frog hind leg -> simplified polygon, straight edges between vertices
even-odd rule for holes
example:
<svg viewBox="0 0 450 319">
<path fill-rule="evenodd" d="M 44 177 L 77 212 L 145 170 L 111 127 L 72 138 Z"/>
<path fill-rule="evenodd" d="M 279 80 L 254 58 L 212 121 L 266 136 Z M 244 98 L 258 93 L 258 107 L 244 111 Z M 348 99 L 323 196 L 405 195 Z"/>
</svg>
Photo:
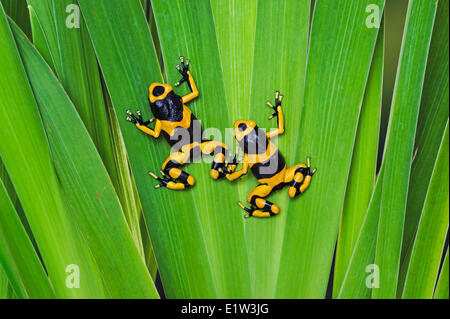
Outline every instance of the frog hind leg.
<svg viewBox="0 0 450 319">
<path fill-rule="evenodd" d="M 202 142 L 201 147 L 202 154 L 210 156 L 214 156 L 213 162 L 211 166 L 210 173 L 211 178 L 215 180 L 225 177 L 226 173 L 226 159 L 228 155 L 229 149 L 224 143 L 216 141 L 210 140 L 206 140 Z"/>
<path fill-rule="evenodd" d="M 251 206 L 251 208 L 247 209 L 248 215 L 245 217 L 256 217 L 265 218 L 274 216 L 279 214 L 280 210 L 279 206 L 265 199 L 273 191 L 273 187 L 266 184 L 260 184 L 252 190 L 248 196 L 247 200 Z M 240 205 L 242 209 L 243 204 L 240 204 Z"/>
<path fill-rule="evenodd" d="M 192 187 L 195 183 L 195 178 L 186 172 L 180 169 L 181 166 L 185 164 L 188 160 L 190 156 L 189 151 L 180 150 L 180 151 L 172 153 L 166 160 L 163 164 L 161 170 L 162 178 L 157 176 L 153 173 L 149 171 L 149 174 L 160 182 L 160 184 L 155 186 L 156 188 L 161 187 L 165 187 L 174 190 L 181 190 L 186 189 Z"/>
<path fill-rule="evenodd" d="M 311 170 L 310 166 L 310 160 L 308 156 L 307 160 L 307 164 L 298 164 L 288 169 L 287 169 L 285 177 L 285 184 L 290 184 L 288 193 L 291 198 L 295 198 L 296 196 L 305 192 L 309 188 L 313 174 L 316 172 L 316 169 Z"/>
</svg>

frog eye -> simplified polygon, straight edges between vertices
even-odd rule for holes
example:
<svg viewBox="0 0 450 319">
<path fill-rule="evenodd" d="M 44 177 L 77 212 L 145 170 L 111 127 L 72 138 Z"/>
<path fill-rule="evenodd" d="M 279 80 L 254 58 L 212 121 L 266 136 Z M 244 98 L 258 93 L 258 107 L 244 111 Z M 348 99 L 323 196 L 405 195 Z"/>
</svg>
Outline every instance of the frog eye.
<svg viewBox="0 0 450 319">
<path fill-rule="evenodd" d="M 162 95 L 165 91 L 164 87 L 162 86 L 157 86 L 153 89 L 152 94 L 153 96 L 157 97 Z"/>
<path fill-rule="evenodd" d="M 247 124 L 243 123 L 241 123 L 240 125 L 239 123 L 238 129 L 242 132 L 244 132 L 247 128 Z"/>
</svg>

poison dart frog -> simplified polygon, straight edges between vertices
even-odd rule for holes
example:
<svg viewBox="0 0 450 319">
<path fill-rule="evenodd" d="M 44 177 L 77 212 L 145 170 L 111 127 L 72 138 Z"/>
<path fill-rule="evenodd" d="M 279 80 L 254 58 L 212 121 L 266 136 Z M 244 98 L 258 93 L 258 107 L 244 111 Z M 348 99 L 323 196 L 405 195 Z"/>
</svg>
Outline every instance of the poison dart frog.
<svg viewBox="0 0 450 319">
<path fill-rule="evenodd" d="M 296 196 L 305 192 L 310 185 L 312 177 L 316 169 L 311 170 L 310 166 L 310 157 L 307 158 L 307 164 L 298 164 L 287 169 L 284 157 L 270 139 L 284 133 L 284 121 L 282 107 L 282 96 L 277 90 L 275 93 L 275 103 L 274 107 L 269 101 L 265 103 L 275 111 L 268 119 L 271 119 L 277 116 L 278 128 L 267 132 L 259 128 L 254 121 L 248 120 L 239 120 L 234 123 L 234 131 L 238 146 L 243 150 L 244 154 L 242 161 L 242 167 L 240 170 L 231 172 L 227 171 L 226 178 L 231 181 L 235 180 L 246 174 L 249 167 L 259 183 L 250 193 L 247 198 L 250 208 L 246 207 L 240 202 L 237 204 L 248 213 L 244 217 L 270 217 L 279 214 L 280 210 L 279 206 L 265 199 L 268 196 L 274 191 L 280 189 L 289 184 L 289 189 L 288 193 L 291 198 L 295 198 Z"/>
<path fill-rule="evenodd" d="M 202 154 L 207 155 L 214 155 L 213 161 L 209 175 L 215 180 L 223 178 L 230 169 L 225 161 L 228 155 L 228 148 L 224 143 L 202 138 L 202 129 L 200 123 L 186 104 L 199 96 L 199 92 L 189 69 L 189 61 L 180 56 L 180 65 L 176 66 L 182 77 L 175 85 L 177 87 L 186 81 L 192 93 L 182 96 L 177 95 L 170 84 L 152 83 L 149 88 L 149 104 L 155 119 L 144 121 L 139 109 L 136 116 L 129 110 L 125 111 L 128 115 L 126 119 L 134 124 L 138 129 L 154 138 L 158 138 L 161 131 L 172 148 L 172 152 L 162 165 L 161 178 L 152 172 L 148 174 L 160 182 L 155 188 L 164 187 L 174 190 L 187 189 L 195 184 L 194 177 L 179 168 Z M 147 127 L 152 121 L 156 121 L 153 129 Z"/>
</svg>

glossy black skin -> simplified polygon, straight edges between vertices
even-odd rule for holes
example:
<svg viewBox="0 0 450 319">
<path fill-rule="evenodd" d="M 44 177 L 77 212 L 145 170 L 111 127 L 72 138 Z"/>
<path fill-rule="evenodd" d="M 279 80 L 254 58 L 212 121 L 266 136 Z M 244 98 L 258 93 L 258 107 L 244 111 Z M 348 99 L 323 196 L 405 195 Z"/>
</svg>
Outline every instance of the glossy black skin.
<svg viewBox="0 0 450 319">
<path fill-rule="evenodd" d="M 173 122 L 179 122 L 184 118 L 182 97 L 171 91 L 170 91 L 164 99 L 158 100 L 153 103 L 150 102 L 150 107 L 153 114 L 158 120 Z M 184 138 L 183 145 L 195 142 L 201 143 L 207 141 L 202 139 L 203 130 L 201 126 L 201 122 L 197 120 L 193 113 L 191 113 L 190 126 L 186 129 L 182 127 L 177 127 L 173 136 L 169 136 L 166 132 L 162 131 L 163 135 L 171 147 L 178 143 Z M 157 90 L 162 87 L 158 86 L 153 89 L 153 95 L 156 96 L 162 95 Z M 195 130 L 197 134 L 193 134 Z"/>
<path fill-rule="evenodd" d="M 164 99 L 155 101 L 155 103 L 150 103 L 150 107 L 153 114 L 156 118 L 160 120 L 164 120 L 172 122 L 178 122 L 182 120 L 183 116 L 183 105 L 181 96 L 178 95 L 171 90 Z M 153 93 L 154 96 L 159 96 L 158 92 L 158 88 L 163 88 L 159 86 L 154 88 Z"/>
<path fill-rule="evenodd" d="M 269 144 L 269 140 L 266 135 L 266 132 L 257 126 L 253 130 L 246 135 L 238 142 L 242 150 L 247 154 L 261 154 L 265 153 Z M 251 170 L 254 176 L 258 179 L 262 179 L 269 178 L 277 174 L 285 167 L 286 163 L 284 158 L 277 148 L 275 153 L 267 160 L 263 162 L 259 163 L 255 163 L 251 166 Z M 269 170 L 274 172 L 269 174 L 267 173 L 269 165 L 276 165 L 275 169 Z M 245 131 L 246 127 L 241 128 Z"/>
</svg>

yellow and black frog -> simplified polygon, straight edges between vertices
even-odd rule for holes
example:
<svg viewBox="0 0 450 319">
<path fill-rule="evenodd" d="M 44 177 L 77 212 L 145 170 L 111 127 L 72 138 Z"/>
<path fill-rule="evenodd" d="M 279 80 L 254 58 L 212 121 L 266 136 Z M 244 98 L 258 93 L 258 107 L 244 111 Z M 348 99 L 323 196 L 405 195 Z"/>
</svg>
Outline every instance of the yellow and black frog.
<svg viewBox="0 0 450 319">
<path fill-rule="evenodd" d="M 177 95 L 169 84 L 154 83 L 149 86 L 149 102 L 154 118 L 145 122 L 139 110 L 134 114 L 127 109 L 127 120 L 135 124 L 138 129 L 156 139 L 162 133 L 172 148 L 172 152 L 162 165 L 161 178 L 152 172 L 148 173 L 160 182 L 155 188 L 164 187 L 174 190 L 180 190 L 188 188 L 194 185 L 195 181 L 194 177 L 179 168 L 202 154 L 207 155 L 214 155 L 213 161 L 209 175 L 214 179 L 223 178 L 229 169 L 224 161 L 228 155 L 228 147 L 221 142 L 203 139 L 201 125 L 186 104 L 199 96 L 199 92 L 189 69 L 189 61 L 180 56 L 181 66 L 177 64 L 177 69 L 182 76 L 181 80 L 174 85 L 179 86 L 186 81 L 192 93 L 182 96 Z M 147 126 L 154 121 L 154 129 Z"/>
<path fill-rule="evenodd" d="M 277 91 L 275 94 L 275 103 L 274 107 L 268 100 L 267 104 L 275 111 L 269 118 L 270 119 L 277 117 L 278 123 L 278 128 L 267 132 L 259 128 L 254 121 L 248 120 L 239 120 L 234 123 L 234 129 L 235 137 L 244 154 L 242 161 L 242 169 L 231 173 L 229 168 L 225 177 L 231 181 L 235 180 L 246 174 L 249 167 L 259 183 L 249 194 L 247 200 L 250 205 L 250 208 L 245 207 L 240 201 L 238 205 L 248 213 L 245 217 L 270 217 L 276 215 L 280 212 L 280 207 L 264 198 L 268 196 L 274 191 L 281 189 L 285 186 L 289 185 L 288 195 L 293 198 L 300 194 L 304 193 L 310 185 L 312 177 L 316 170 L 311 170 L 309 156 L 307 159 L 307 164 L 298 164 L 287 169 L 284 157 L 270 139 L 284 133 L 284 122 L 283 113 L 281 105 L 283 96 Z"/>
</svg>

